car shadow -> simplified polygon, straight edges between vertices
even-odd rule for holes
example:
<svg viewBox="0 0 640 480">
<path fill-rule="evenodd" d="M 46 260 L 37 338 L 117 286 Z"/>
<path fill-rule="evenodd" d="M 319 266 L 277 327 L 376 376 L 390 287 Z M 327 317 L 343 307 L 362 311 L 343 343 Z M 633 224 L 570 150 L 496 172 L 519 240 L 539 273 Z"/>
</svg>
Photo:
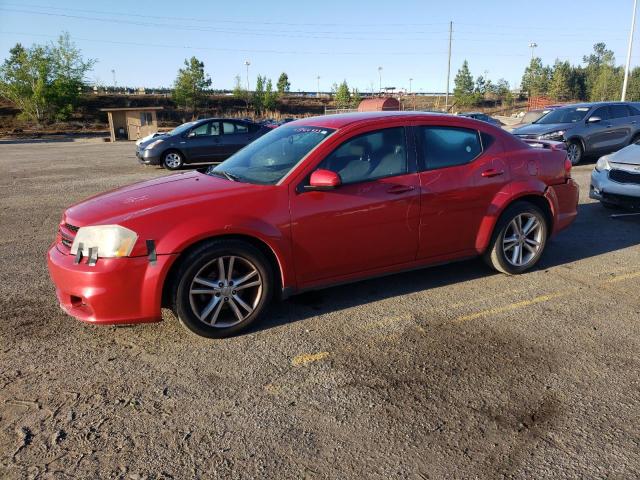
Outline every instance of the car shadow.
<svg viewBox="0 0 640 480">
<path fill-rule="evenodd" d="M 499 274 L 486 265 L 480 258 L 479 258 L 396 274 L 337 287 L 331 287 L 294 296 L 273 306 L 265 318 L 249 329 L 247 334 L 276 327 L 316 316 L 394 297 L 410 295 L 417 292 L 452 285 Z M 543 270 L 612 252 L 640 244 L 640 216 L 631 216 L 611 218 L 612 214 L 625 212 L 606 209 L 598 203 L 579 204 L 577 220 L 566 230 L 561 232 L 548 243 L 545 252 L 535 269 Z"/>
</svg>

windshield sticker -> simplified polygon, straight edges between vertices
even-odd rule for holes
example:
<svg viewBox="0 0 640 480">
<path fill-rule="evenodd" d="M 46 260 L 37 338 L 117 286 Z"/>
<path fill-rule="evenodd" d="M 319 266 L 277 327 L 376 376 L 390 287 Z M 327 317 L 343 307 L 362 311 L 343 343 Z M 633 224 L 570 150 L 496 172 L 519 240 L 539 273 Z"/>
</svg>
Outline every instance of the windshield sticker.
<svg viewBox="0 0 640 480">
<path fill-rule="evenodd" d="M 326 130 L 318 129 L 320 128 L 304 127 L 300 127 L 295 129 L 294 128 L 294 132 L 299 133 L 318 133 L 324 135 L 328 133 Z"/>
<path fill-rule="evenodd" d="M 591 108 L 587 107 L 579 107 L 575 109 L 577 110 L 575 111 L 587 111 Z"/>
</svg>

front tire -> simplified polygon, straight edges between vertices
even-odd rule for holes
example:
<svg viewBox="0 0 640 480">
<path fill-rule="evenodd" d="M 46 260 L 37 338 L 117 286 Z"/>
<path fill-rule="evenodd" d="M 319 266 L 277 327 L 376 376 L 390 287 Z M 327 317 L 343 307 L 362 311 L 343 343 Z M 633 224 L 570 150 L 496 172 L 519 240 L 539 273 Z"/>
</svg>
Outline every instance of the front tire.
<svg viewBox="0 0 640 480">
<path fill-rule="evenodd" d="M 163 154 L 162 161 L 162 166 L 169 170 L 177 170 L 181 168 L 184 164 L 184 159 L 181 153 L 177 151 L 173 150 L 167 152 Z"/>
<path fill-rule="evenodd" d="M 567 148 L 567 156 L 573 165 L 578 165 L 581 161 L 584 154 L 584 150 L 580 141 L 576 140 L 572 140 L 569 144 Z"/>
<path fill-rule="evenodd" d="M 274 288 L 273 271 L 270 263 L 259 249 L 246 242 L 234 240 L 215 240 L 205 243 L 188 254 L 183 261 L 177 273 L 177 283 L 173 295 L 175 312 L 182 326 L 194 334 L 209 338 L 223 338 L 236 334 L 245 329 L 261 316 L 268 304 Z"/>
<path fill-rule="evenodd" d="M 548 234 L 548 226 L 546 217 L 540 208 L 528 202 L 518 202 L 507 208 L 498 221 L 490 246 L 484 256 L 485 261 L 496 270 L 509 275 L 514 275 L 522 273 L 532 268 L 539 260 L 545 247 Z"/>
</svg>

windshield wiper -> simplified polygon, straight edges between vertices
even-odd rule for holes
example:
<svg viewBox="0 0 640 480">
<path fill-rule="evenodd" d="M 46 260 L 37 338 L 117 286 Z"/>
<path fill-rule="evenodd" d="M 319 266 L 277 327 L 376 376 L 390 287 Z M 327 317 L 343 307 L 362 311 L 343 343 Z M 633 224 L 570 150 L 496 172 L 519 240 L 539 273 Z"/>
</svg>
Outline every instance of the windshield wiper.
<svg viewBox="0 0 640 480">
<path fill-rule="evenodd" d="M 212 170 L 208 173 L 213 174 L 215 174 L 219 176 L 223 176 L 229 180 L 231 181 L 238 182 L 240 178 L 236 175 L 230 173 L 226 171 L 220 170 Z"/>
</svg>

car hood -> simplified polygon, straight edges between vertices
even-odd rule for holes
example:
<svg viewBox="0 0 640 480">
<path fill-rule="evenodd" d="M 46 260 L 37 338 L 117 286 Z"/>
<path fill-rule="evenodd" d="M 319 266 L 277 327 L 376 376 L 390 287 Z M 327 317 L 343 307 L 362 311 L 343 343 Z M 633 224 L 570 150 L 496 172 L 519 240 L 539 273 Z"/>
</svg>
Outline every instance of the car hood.
<svg viewBox="0 0 640 480">
<path fill-rule="evenodd" d="M 640 165 L 640 145 L 632 144 L 616 152 L 609 155 L 609 162 L 614 163 L 634 165 Z"/>
<path fill-rule="evenodd" d="M 532 123 L 517 128 L 512 131 L 513 134 L 518 135 L 542 135 L 556 131 L 561 130 L 567 130 L 573 128 L 575 124 L 560 123 L 552 124 L 540 124 Z"/>
<path fill-rule="evenodd" d="M 190 203 L 199 200 L 215 200 L 242 193 L 246 191 L 264 188 L 266 186 L 231 181 L 226 179 L 208 175 L 197 171 L 191 171 L 167 176 L 130 185 L 89 198 L 68 208 L 65 213 L 65 222 L 78 227 L 92 225 L 121 223 L 126 224 L 138 217 L 156 211 Z"/>
<path fill-rule="evenodd" d="M 165 133 L 161 134 L 152 136 L 148 136 L 141 139 L 136 142 L 136 146 L 140 148 L 140 149 L 144 149 L 145 148 L 152 143 L 160 139 L 165 140 L 169 139 L 169 135 Z"/>
</svg>

